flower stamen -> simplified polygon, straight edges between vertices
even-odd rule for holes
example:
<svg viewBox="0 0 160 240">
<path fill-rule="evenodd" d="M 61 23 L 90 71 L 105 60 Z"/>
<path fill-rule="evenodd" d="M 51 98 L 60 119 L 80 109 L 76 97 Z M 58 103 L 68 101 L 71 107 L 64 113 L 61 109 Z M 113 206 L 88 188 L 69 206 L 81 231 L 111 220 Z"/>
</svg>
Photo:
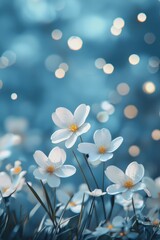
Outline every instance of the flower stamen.
<svg viewBox="0 0 160 240">
<path fill-rule="evenodd" d="M 101 154 L 105 154 L 106 152 L 106 147 L 102 146 L 101 145 L 98 149 L 98 152 Z"/>
<path fill-rule="evenodd" d="M 19 174 L 22 170 L 21 166 L 16 166 L 18 167 L 14 167 L 13 172 L 15 174 Z"/>
<path fill-rule="evenodd" d="M 112 228 L 113 230 L 113 225 L 111 224 L 110 223 L 107 227 L 107 229 L 111 230 Z"/>
<path fill-rule="evenodd" d="M 70 131 L 75 132 L 78 130 L 78 126 L 75 124 L 73 124 L 69 126 Z"/>
<path fill-rule="evenodd" d="M 73 207 L 76 206 L 76 203 L 72 201 L 70 203 L 69 201 L 69 206 Z"/>
<path fill-rule="evenodd" d="M 128 180 L 124 182 L 124 187 L 129 189 L 133 187 L 134 185 L 133 181 L 132 180 Z"/>
<path fill-rule="evenodd" d="M 55 168 L 51 165 L 49 166 L 47 166 L 46 171 L 47 173 L 52 174 L 55 170 Z"/>
</svg>

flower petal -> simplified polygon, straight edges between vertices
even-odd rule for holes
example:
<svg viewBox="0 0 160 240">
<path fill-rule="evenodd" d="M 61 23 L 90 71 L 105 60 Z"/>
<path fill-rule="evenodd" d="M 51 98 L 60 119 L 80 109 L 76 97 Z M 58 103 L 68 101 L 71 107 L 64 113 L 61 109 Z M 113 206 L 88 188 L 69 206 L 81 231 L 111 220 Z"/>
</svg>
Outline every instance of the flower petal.
<svg viewBox="0 0 160 240">
<path fill-rule="evenodd" d="M 80 127 L 85 121 L 90 111 L 90 106 L 84 104 L 80 104 L 82 105 L 79 105 L 76 109 L 74 113 L 74 120 L 76 124 Z"/>
<path fill-rule="evenodd" d="M 60 120 L 62 124 L 68 127 L 69 126 L 73 123 L 73 115 L 68 109 L 63 107 L 60 107 L 56 109 L 56 114 L 57 116 Z"/>
<path fill-rule="evenodd" d="M 59 202 L 64 204 L 65 206 L 70 199 L 69 193 L 68 195 L 65 191 L 60 190 L 62 189 L 57 189 L 56 194 L 56 196 Z"/>
<path fill-rule="evenodd" d="M 53 112 L 52 117 L 52 119 L 55 124 L 56 125 L 60 128 L 67 128 L 67 124 L 66 124 L 62 122 L 61 121 L 55 112 Z"/>
<path fill-rule="evenodd" d="M 7 173 L 5 172 L 0 172 L 0 187 L 4 188 L 7 187 L 7 188 L 11 186 L 12 182 L 11 184 L 11 179 Z"/>
<path fill-rule="evenodd" d="M 88 161 L 91 163 L 96 161 L 100 159 L 100 154 L 99 153 L 95 153 L 93 152 L 89 154 Z"/>
<path fill-rule="evenodd" d="M 81 143 L 78 145 L 78 149 L 77 150 L 82 153 L 84 154 L 88 154 L 93 152 L 97 152 L 97 148 L 95 144 L 91 143 Z"/>
<path fill-rule="evenodd" d="M 134 161 L 135 162 L 130 163 L 127 168 L 125 172 L 125 174 L 131 178 L 134 182 L 134 184 L 135 184 L 142 180 L 142 179 L 144 175 L 144 168 L 142 164 L 138 164 L 138 163 Z"/>
<path fill-rule="evenodd" d="M 70 138 L 71 134 L 72 136 L 72 131 L 71 133 L 68 129 L 61 129 L 56 131 L 52 134 L 51 139 L 52 143 L 58 143 L 63 141 L 69 138 Z"/>
<path fill-rule="evenodd" d="M 65 144 L 66 148 L 71 148 L 75 143 L 77 139 L 77 135 L 75 133 L 71 133 L 73 134 L 66 140 Z"/>
<path fill-rule="evenodd" d="M 79 128 L 78 129 L 76 133 L 77 136 L 79 136 L 85 133 L 90 129 L 91 125 L 89 123 L 85 123 Z"/>
<path fill-rule="evenodd" d="M 62 148 L 56 147 L 54 148 L 53 148 L 49 154 L 49 155 L 48 157 L 51 162 L 54 163 L 54 167 L 58 168 L 63 165 L 66 159 L 66 153 Z"/>
<path fill-rule="evenodd" d="M 104 146 L 107 148 L 109 148 L 111 143 L 111 135 L 109 130 L 104 128 L 103 129 L 97 130 L 95 132 L 93 137 L 94 139 L 94 141 L 97 146 L 97 147 Z"/>
<path fill-rule="evenodd" d="M 54 174 L 59 177 L 65 178 L 66 177 L 72 176 L 74 173 L 75 175 L 76 169 L 74 166 L 70 165 L 63 165 L 63 166 L 55 170 Z"/>
<path fill-rule="evenodd" d="M 120 216 L 115 216 L 117 217 L 114 217 L 112 221 L 112 225 L 115 227 L 119 227 L 122 228 L 124 223 L 124 218 Z"/>
<path fill-rule="evenodd" d="M 123 183 L 125 181 L 126 177 L 123 171 L 119 168 L 115 166 L 112 165 L 108 167 L 107 168 L 105 171 L 106 176 L 108 177 L 110 181 L 114 182 L 112 183 L 118 183 L 116 184 Z"/>
<path fill-rule="evenodd" d="M 47 176 L 47 175 L 42 173 L 40 170 L 41 169 L 35 169 L 33 172 L 34 177 L 37 179 L 41 180 L 45 180 Z"/>
<path fill-rule="evenodd" d="M 35 152 L 33 156 L 36 162 L 40 167 L 45 168 L 46 167 L 48 158 L 42 151 L 38 150 L 36 151 Z"/>
<path fill-rule="evenodd" d="M 130 190 L 125 191 L 127 192 L 122 193 L 123 198 L 126 200 L 130 200 L 133 196 L 133 192 Z"/>
<path fill-rule="evenodd" d="M 123 138 L 122 137 L 118 137 L 116 138 L 112 141 L 109 150 L 108 148 L 108 152 L 113 152 L 117 149 L 119 148 L 123 141 Z"/>
<path fill-rule="evenodd" d="M 100 159 L 100 161 L 104 162 L 112 158 L 113 156 L 113 154 L 111 153 L 104 153 L 106 154 L 101 154 Z"/>
<path fill-rule="evenodd" d="M 147 187 L 146 186 L 144 183 L 140 182 L 138 183 L 132 187 L 132 191 L 136 191 L 143 190 Z"/>
<path fill-rule="evenodd" d="M 82 206 L 81 205 L 77 205 L 77 206 L 70 207 L 70 210 L 75 213 L 80 213 Z"/>
<path fill-rule="evenodd" d="M 48 174 L 47 177 L 47 182 L 50 187 L 58 187 L 60 184 L 60 178 L 56 176 L 53 174 Z"/>
<path fill-rule="evenodd" d="M 127 190 L 119 184 L 113 184 L 109 186 L 109 188 L 108 186 L 106 190 L 108 194 L 113 195 L 124 192 L 125 191 Z"/>
</svg>

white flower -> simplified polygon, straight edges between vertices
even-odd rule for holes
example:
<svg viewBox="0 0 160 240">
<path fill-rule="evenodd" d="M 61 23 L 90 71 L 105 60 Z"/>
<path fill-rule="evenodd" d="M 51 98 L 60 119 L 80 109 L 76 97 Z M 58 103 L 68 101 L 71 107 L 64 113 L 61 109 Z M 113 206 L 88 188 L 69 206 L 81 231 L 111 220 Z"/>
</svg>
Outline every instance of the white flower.
<svg viewBox="0 0 160 240">
<path fill-rule="evenodd" d="M 122 197 L 123 195 L 124 199 L 129 200 L 133 197 L 133 194 L 135 191 L 142 190 L 146 187 L 144 183 L 141 182 L 142 179 L 144 175 L 144 168 L 142 164 L 138 164 L 138 163 L 134 161 L 135 162 L 130 163 L 127 168 L 125 172 L 125 173 L 120 169 L 119 168 L 114 166 L 110 166 L 106 169 L 105 173 L 109 180 L 113 182 L 114 184 L 108 187 L 106 191 L 109 193 L 107 194 L 114 195 L 120 193 L 122 193 Z"/>
<path fill-rule="evenodd" d="M 20 191 L 24 183 L 24 178 L 23 178 L 26 173 L 27 172 L 23 171 L 21 173 L 16 176 L 12 178 L 5 172 L 0 172 L 0 190 L 2 194 L 3 197 L 7 197 L 13 194 L 14 192 L 19 191 Z"/>
<path fill-rule="evenodd" d="M 82 202 L 86 202 L 88 199 L 88 195 L 86 195 L 84 191 L 79 191 L 73 195 L 72 199 L 71 196 L 65 192 L 59 189 L 58 189 L 56 194 L 57 196 L 58 201 L 63 204 L 62 210 L 66 205 L 68 203 L 67 207 L 68 211 L 69 209 L 73 212 L 75 213 L 79 213 L 81 211 L 82 203 Z"/>
<path fill-rule="evenodd" d="M 133 211 L 133 207 L 131 198 L 130 200 L 128 200 L 124 199 L 122 195 L 121 194 L 117 194 L 119 195 L 116 195 L 115 202 L 120 205 L 123 206 L 124 210 L 127 211 Z M 140 194 L 136 193 L 134 195 L 134 205 L 135 209 L 141 209 L 144 204 L 143 198 Z"/>
<path fill-rule="evenodd" d="M 147 194 L 149 190 L 149 193 L 151 197 L 152 198 L 148 198 L 146 204 L 149 208 L 160 209 L 160 177 L 159 177 L 154 180 L 148 177 L 144 177 L 143 181 L 145 184 L 147 189 L 146 190 Z"/>
<path fill-rule="evenodd" d="M 96 189 L 91 192 L 92 191 L 87 191 L 85 192 L 91 196 L 96 197 L 98 197 L 106 194 L 106 192 L 102 192 L 102 190 L 100 189 Z"/>
<path fill-rule="evenodd" d="M 52 119 L 55 124 L 61 129 L 54 132 L 51 137 L 52 143 L 59 143 L 63 141 L 65 141 L 65 145 L 67 148 L 71 148 L 75 143 L 77 139 L 77 137 L 85 133 L 90 129 L 90 125 L 89 123 L 85 123 L 85 121 L 89 113 L 90 109 L 90 107 L 88 105 L 82 104 L 76 108 L 73 115 L 68 109 L 61 107 L 57 108 L 55 112 L 52 115 Z"/>
<path fill-rule="evenodd" d="M 47 182 L 50 187 L 58 187 L 60 184 L 60 178 L 63 178 L 71 176 L 76 172 L 76 168 L 74 166 L 70 165 L 63 165 L 66 160 L 66 154 L 64 150 L 58 147 L 56 147 L 52 149 L 48 157 L 41 151 L 39 151 L 39 150 L 34 153 L 34 158 L 36 162 L 39 166 L 37 170 L 36 168 L 33 173 L 35 177 L 36 178 Z"/>
<path fill-rule="evenodd" d="M 88 161 L 93 165 L 97 165 L 101 162 L 104 162 L 112 158 L 113 156 L 113 152 L 120 146 L 123 141 L 123 139 L 122 137 L 118 137 L 113 140 L 112 140 L 110 132 L 108 129 L 102 128 L 104 129 L 102 129 L 95 131 L 93 138 L 94 139 L 94 143 L 90 143 L 84 142 L 86 143 L 80 143 L 78 146 L 78 151 L 84 154 L 89 154 L 89 156 Z"/>
<path fill-rule="evenodd" d="M 108 121 L 109 118 L 110 117 L 108 116 L 113 114 L 115 110 L 114 106 L 107 101 L 103 101 L 101 104 L 101 109 L 104 111 L 99 111 L 97 115 L 97 119 L 98 121 L 103 123 Z"/>
<path fill-rule="evenodd" d="M 19 144 L 20 142 L 20 137 L 18 135 L 10 134 L 7 134 L 3 135 L 0 139 L 0 160 L 2 160 L 10 156 L 11 154 L 10 148 L 15 145 Z"/>
</svg>

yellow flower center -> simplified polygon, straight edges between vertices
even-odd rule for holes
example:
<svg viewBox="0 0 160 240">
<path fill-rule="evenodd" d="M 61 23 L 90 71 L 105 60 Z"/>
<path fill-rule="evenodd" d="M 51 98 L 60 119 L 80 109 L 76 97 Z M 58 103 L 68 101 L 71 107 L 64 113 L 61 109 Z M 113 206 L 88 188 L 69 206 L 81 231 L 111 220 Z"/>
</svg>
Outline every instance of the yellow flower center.
<svg viewBox="0 0 160 240">
<path fill-rule="evenodd" d="M 119 235 L 123 237 L 123 236 L 127 235 L 123 232 L 120 232 Z"/>
<path fill-rule="evenodd" d="M 101 154 L 105 154 L 106 152 L 106 147 L 102 146 L 100 146 L 98 150 L 99 153 Z"/>
<path fill-rule="evenodd" d="M 22 170 L 21 166 L 16 166 L 18 167 L 14 167 L 13 173 L 15 174 L 19 174 Z"/>
<path fill-rule="evenodd" d="M 153 221 L 153 225 L 157 225 L 156 226 L 160 224 L 158 223 L 160 223 L 158 219 L 157 219 Z"/>
<path fill-rule="evenodd" d="M 133 181 L 132 180 L 128 180 L 124 182 L 124 187 L 129 189 L 133 187 L 134 185 Z"/>
<path fill-rule="evenodd" d="M 50 174 L 52 174 L 54 172 L 55 168 L 51 165 L 47 167 L 46 172 Z"/>
<path fill-rule="evenodd" d="M 107 229 L 111 230 L 112 228 L 113 230 L 113 226 L 114 225 L 111 224 L 107 225 Z"/>
<path fill-rule="evenodd" d="M 6 191 L 10 188 L 9 187 L 6 187 L 2 188 L 2 193 L 8 192 Z"/>
<path fill-rule="evenodd" d="M 69 206 L 73 207 L 76 206 L 76 203 L 72 201 L 70 203 L 69 201 Z"/>
<path fill-rule="evenodd" d="M 75 132 L 78 130 L 78 126 L 75 124 L 73 124 L 69 126 L 70 131 Z"/>
</svg>

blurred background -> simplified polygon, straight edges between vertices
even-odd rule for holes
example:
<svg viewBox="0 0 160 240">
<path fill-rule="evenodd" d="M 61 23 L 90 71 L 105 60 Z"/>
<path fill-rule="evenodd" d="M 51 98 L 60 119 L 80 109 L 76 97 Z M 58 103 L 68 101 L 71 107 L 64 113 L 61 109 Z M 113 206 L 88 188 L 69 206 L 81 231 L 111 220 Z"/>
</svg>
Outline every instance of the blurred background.
<svg viewBox="0 0 160 240">
<path fill-rule="evenodd" d="M 83 136 L 84 141 L 92 141 L 92 137 L 95 130 L 105 127 L 109 129 L 114 137 L 123 136 L 124 142 L 115 154 L 113 159 L 106 164 L 115 164 L 123 168 L 134 160 L 144 164 L 146 170 L 146 174 L 154 177 L 159 176 L 160 161 L 159 157 L 160 137 L 160 84 L 159 80 L 160 50 L 160 0 L 132 0 L 128 1 L 108 0 L 14 0 L 0 0 L 0 131 L 1 136 L 7 133 L 15 133 L 21 136 L 21 143 L 14 148 L 10 157 L 4 160 L 1 169 L 9 163 L 13 164 L 14 160 L 21 160 L 23 169 L 27 170 L 27 179 L 31 180 L 34 167 L 33 152 L 38 149 L 43 150 L 47 155 L 54 146 L 50 140 L 51 134 L 57 129 L 51 118 L 51 114 L 58 107 L 62 106 L 74 111 L 79 104 L 84 103 L 91 105 L 91 111 L 88 121 L 92 126 L 91 130 Z M 71 151 L 67 150 L 68 162 L 73 162 Z M 63 142 L 60 146 L 64 147 Z"/>
</svg>

